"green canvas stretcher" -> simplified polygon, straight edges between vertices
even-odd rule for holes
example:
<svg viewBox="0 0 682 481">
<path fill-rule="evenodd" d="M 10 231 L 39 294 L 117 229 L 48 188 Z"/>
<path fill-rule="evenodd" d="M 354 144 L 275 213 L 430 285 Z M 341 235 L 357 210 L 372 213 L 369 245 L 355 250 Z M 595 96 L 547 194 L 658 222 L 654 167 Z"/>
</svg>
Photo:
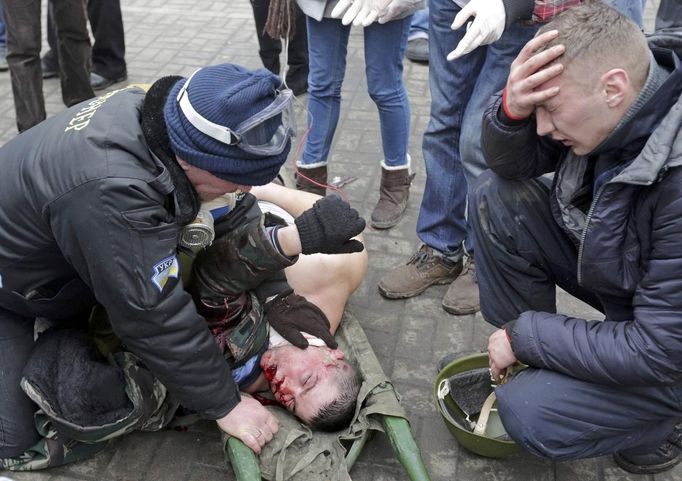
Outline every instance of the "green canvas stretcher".
<svg viewBox="0 0 682 481">
<path fill-rule="evenodd" d="M 259 481 L 263 479 L 277 481 L 323 479 L 351 480 L 348 473 L 368 440 L 375 431 L 383 431 L 388 437 L 395 453 L 412 481 L 430 481 L 429 476 L 396 392 L 383 371 L 357 319 L 347 311 L 336 335 L 339 347 L 360 371 L 363 379 L 358 406 L 352 423 L 346 430 L 335 433 L 312 432 L 292 415 L 280 408 L 270 408 L 280 422 L 280 430 L 258 457 L 238 439 L 226 436 L 222 439 L 226 460 L 233 468 L 237 481 Z"/>
</svg>

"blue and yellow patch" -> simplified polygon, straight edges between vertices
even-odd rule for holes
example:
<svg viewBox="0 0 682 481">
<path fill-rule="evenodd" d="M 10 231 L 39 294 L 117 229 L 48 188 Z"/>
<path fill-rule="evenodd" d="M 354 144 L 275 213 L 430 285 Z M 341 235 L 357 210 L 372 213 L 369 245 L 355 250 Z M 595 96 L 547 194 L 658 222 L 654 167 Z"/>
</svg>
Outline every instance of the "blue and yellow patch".
<svg viewBox="0 0 682 481">
<path fill-rule="evenodd" d="M 179 272 L 179 265 L 177 256 L 173 255 L 164 259 L 155 265 L 153 267 L 153 274 L 151 278 L 152 281 L 161 293 L 170 278 L 178 278 Z"/>
</svg>

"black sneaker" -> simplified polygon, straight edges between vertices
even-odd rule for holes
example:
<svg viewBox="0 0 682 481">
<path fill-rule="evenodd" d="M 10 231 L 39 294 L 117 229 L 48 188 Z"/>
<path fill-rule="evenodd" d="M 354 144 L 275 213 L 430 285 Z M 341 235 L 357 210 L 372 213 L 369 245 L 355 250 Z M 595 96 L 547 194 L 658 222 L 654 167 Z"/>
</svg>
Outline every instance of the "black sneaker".
<svg viewBox="0 0 682 481">
<path fill-rule="evenodd" d="M 409 60 L 416 62 L 425 63 L 429 63 L 429 47 L 428 38 L 415 38 L 408 41 L 407 44 L 405 55 Z"/>
<path fill-rule="evenodd" d="M 42 77 L 44 79 L 54 78 L 59 75 L 58 66 L 53 63 L 50 59 L 47 54 L 41 59 L 41 63 Z"/>
<path fill-rule="evenodd" d="M 104 77 L 100 75 L 95 72 L 90 72 L 90 83 L 93 90 L 100 90 L 105 89 L 114 84 L 128 79 L 125 73 L 118 77 L 111 79 Z"/>
<path fill-rule="evenodd" d="M 680 455 L 682 452 L 682 424 L 678 424 L 667 440 L 663 442 L 660 446 L 650 453 L 629 455 L 619 453 L 615 453 L 613 457 L 617 465 L 626 471 L 635 474 L 656 474 L 670 469 L 679 463 L 682 459 Z"/>
</svg>

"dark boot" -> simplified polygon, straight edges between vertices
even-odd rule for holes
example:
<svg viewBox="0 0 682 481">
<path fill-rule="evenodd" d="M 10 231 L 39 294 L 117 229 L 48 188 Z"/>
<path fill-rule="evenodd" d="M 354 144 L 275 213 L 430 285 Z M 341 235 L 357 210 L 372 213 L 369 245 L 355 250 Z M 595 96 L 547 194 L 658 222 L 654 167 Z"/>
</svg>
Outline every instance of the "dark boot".
<svg viewBox="0 0 682 481">
<path fill-rule="evenodd" d="M 682 451 L 682 425 L 678 424 L 668 438 L 657 448 L 651 452 L 643 454 L 632 454 L 614 453 L 614 460 L 618 466 L 631 473 L 638 474 L 653 474 L 662 472 L 670 469 L 679 463 L 681 459 L 680 455 Z"/>
<path fill-rule="evenodd" d="M 327 172 L 327 166 L 323 164 L 323 166 L 311 168 L 307 168 L 297 167 L 298 172 L 295 175 L 296 185 L 296 189 L 299 190 L 308 192 L 322 196 L 326 196 Z"/>
<path fill-rule="evenodd" d="M 380 198 L 371 215 L 371 226 L 378 229 L 386 229 L 395 226 L 401 218 L 406 208 L 409 195 L 410 186 L 415 174 L 409 174 L 409 169 L 388 170 L 382 167 L 382 172 L 380 190 Z"/>
</svg>

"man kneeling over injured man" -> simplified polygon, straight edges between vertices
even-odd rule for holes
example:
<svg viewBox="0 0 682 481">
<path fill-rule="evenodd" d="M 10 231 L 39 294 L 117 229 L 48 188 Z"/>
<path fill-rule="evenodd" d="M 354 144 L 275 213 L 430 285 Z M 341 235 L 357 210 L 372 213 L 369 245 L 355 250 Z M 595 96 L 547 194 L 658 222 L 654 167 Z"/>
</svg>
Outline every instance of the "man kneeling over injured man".
<svg viewBox="0 0 682 481">
<path fill-rule="evenodd" d="M 213 335 L 232 371 L 233 377 L 241 392 L 253 393 L 271 390 L 276 400 L 314 429 L 337 430 L 349 425 L 354 413 L 361 380 L 356 370 L 346 361 L 333 336 L 341 320 L 347 300 L 361 282 L 367 269 L 366 251 L 337 255 L 317 254 L 289 257 L 278 251 L 276 230 L 307 215 L 319 215 L 330 203 L 343 203 L 339 198 L 327 198 L 318 203 L 319 196 L 286 188 L 275 184 L 254 187 L 230 208 L 225 205 L 214 211 L 216 237 L 212 245 L 196 253 L 189 287 L 199 313 L 204 316 Z M 43 437 L 26 455 L 0 460 L 7 467 L 18 470 L 42 469 L 90 457 L 105 445 L 105 441 L 134 430 L 156 431 L 171 424 L 179 407 L 178 401 L 149 369 L 114 336 L 103 308 L 99 307 L 91 314 L 89 333 L 80 327 L 65 328 L 58 325 L 40 335 L 23 375 L 22 388 L 44 413 L 36 417 L 36 427 Z M 258 454 L 277 430 L 276 425 L 267 430 L 253 424 L 239 432 L 239 438 Z M 349 222 L 363 222 L 351 208 Z M 56 445 L 69 447 L 66 452 L 52 450 Z M 346 242 L 359 242 L 359 236 Z"/>
</svg>

